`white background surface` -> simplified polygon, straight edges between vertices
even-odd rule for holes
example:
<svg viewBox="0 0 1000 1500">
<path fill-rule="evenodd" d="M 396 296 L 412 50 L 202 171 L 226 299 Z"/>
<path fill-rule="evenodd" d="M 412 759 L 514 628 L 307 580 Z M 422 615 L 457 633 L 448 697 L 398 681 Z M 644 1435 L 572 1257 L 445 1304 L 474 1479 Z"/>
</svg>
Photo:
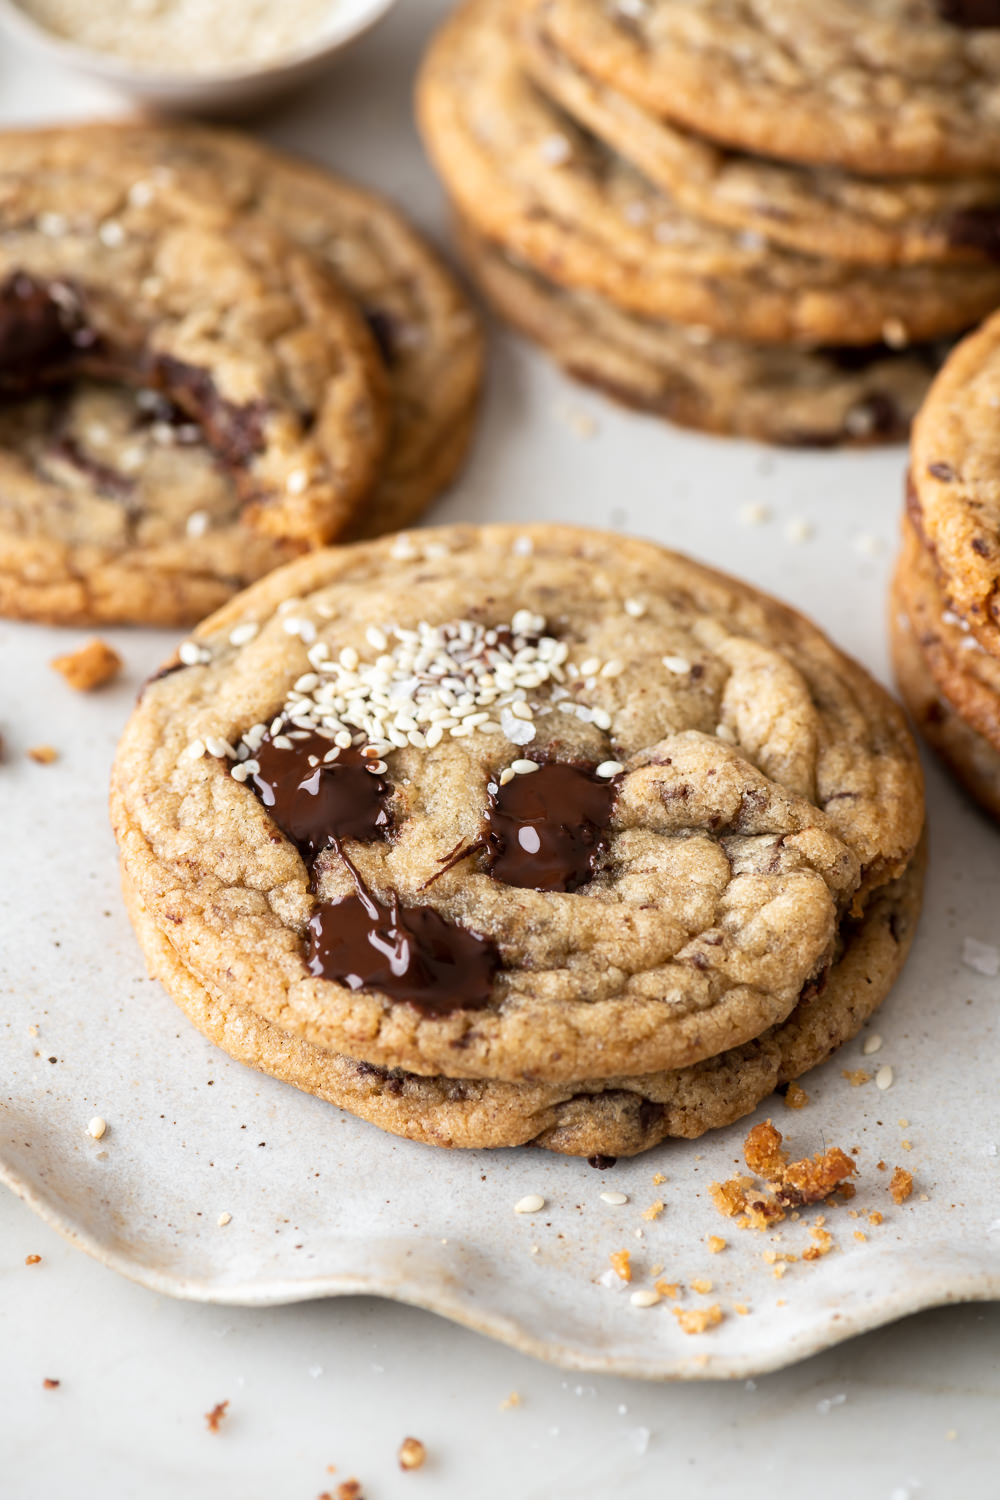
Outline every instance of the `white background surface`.
<svg viewBox="0 0 1000 1500">
<path fill-rule="evenodd" d="M 2 1500 L 185 1495 L 307 1500 L 352 1474 L 362 1479 L 369 1500 L 424 1495 L 446 1500 L 477 1496 L 770 1496 L 779 1482 L 792 1482 L 820 1500 L 851 1490 L 860 1500 L 996 1494 L 1000 1309 L 971 1307 L 924 1314 L 754 1384 L 663 1386 L 561 1374 L 419 1312 L 356 1298 L 260 1311 L 178 1304 L 130 1285 L 68 1248 L 11 1197 L 0 1198 L 0 1494 Z M 766 582 L 818 616 L 838 640 L 884 676 L 880 600 L 894 536 L 903 457 L 899 451 L 867 456 L 780 455 L 742 445 L 713 443 L 619 415 L 590 395 L 565 386 L 523 349 L 498 338 L 482 439 L 466 480 L 435 514 L 442 519 L 545 514 L 644 531 Z M 409 125 L 408 80 L 421 37 L 442 4 L 404 0 L 395 17 L 325 82 L 260 123 L 272 139 L 323 158 L 396 194 L 424 224 L 441 232 L 440 197 L 423 164 Z M 49 75 L 4 42 L 0 51 L 0 117 L 23 121 L 107 110 L 110 100 L 62 75 Z M 421 1474 L 399 1474 L 394 1451 L 406 1432 L 424 1439 L 432 1456 Z M 202 1413 L 227 1398 L 231 1413 L 217 1438 L 206 1432 Z M 757 500 L 774 512 L 762 528 L 740 524 L 740 508 Z M 30 706 L 34 743 L 47 737 L 44 697 Z M 813 529 L 807 542 L 791 541 L 786 530 L 803 520 Z M 940 804 L 964 828 L 967 815 L 943 792 Z M 0 624 L 0 673 L 14 634 Z M 543 469 L 532 446 L 544 426 L 547 458 Z M 522 1405 L 502 1412 L 499 1404 L 516 1389 Z M 61 1379 L 58 1391 L 42 1390 L 44 1376 Z M 581 416 L 595 423 L 592 436 L 581 436 Z M 29 1252 L 44 1256 L 38 1267 L 23 1266 Z"/>
</svg>

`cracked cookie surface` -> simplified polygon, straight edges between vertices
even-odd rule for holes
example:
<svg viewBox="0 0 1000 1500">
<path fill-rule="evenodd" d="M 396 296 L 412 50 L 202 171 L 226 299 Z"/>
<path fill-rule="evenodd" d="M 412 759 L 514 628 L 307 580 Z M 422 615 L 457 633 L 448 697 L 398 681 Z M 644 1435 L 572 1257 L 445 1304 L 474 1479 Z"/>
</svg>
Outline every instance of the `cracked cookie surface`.
<svg viewBox="0 0 1000 1500">
<path fill-rule="evenodd" d="M 545 7 L 529 0 L 518 35 L 521 62 L 538 85 L 575 119 L 696 216 L 803 253 L 881 265 L 996 257 L 1000 244 L 1000 177 L 989 175 L 877 177 L 784 162 L 728 149 L 654 114 L 582 68 L 548 41 L 544 27 Z"/>
<path fill-rule="evenodd" d="M 280 230 L 281 259 L 304 266 L 336 306 L 353 340 L 332 365 L 324 401 L 335 409 L 312 427 L 335 454 L 343 489 L 337 508 L 317 509 L 314 454 L 290 449 L 281 477 L 282 506 L 260 506 L 261 474 L 241 475 L 183 391 L 155 406 L 170 382 L 154 371 L 159 391 L 142 390 L 149 369 L 124 371 L 141 389 L 94 379 L 117 371 L 98 363 L 74 379 L 61 378 L 23 403 L 6 403 L 2 465 L 0 611 L 56 621 L 191 622 L 305 546 L 337 536 L 377 534 L 413 520 L 452 477 L 464 457 L 474 423 L 481 364 L 480 335 L 473 315 L 453 278 L 395 210 L 378 196 L 233 133 L 175 125 L 161 128 L 110 124 L 60 132 L 12 136 L 2 206 L 37 226 L 23 253 L 52 264 L 89 265 L 88 233 L 104 257 L 124 256 L 123 291 L 130 276 L 154 289 L 158 274 L 139 276 L 136 242 L 167 258 L 172 275 L 223 271 L 203 260 L 231 222 L 244 235 L 269 240 Z M 315 329 L 281 336 L 274 295 L 245 285 L 247 307 L 229 311 L 230 322 L 253 324 L 300 375 L 299 405 L 324 375 L 312 345 L 322 341 Z M 78 215 L 32 203 L 22 180 L 35 156 L 51 161 L 54 180 L 82 200 Z M 221 347 L 195 301 L 185 316 L 180 292 L 177 314 L 214 358 Z M 89 192 L 89 160 L 114 163 L 104 195 Z M 182 215 L 189 224 L 189 244 L 170 253 L 170 225 Z M 314 301 L 306 316 L 336 335 L 325 304 Z M 353 431 L 368 434 L 363 466 Z M 175 421 L 176 400 L 189 401 Z"/>
<path fill-rule="evenodd" d="M 897 980 L 914 936 L 920 905 L 924 861 L 919 853 L 898 880 L 881 889 L 852 928 L 821 990 L 800 1002 L 786 1020 L 745 1045 L 675 1072 L 563 1085 L 513 1084 L 487 1080 L 428 1077 L 377 1067 L 323 1050 L 287 1034 L 235 1000 L 213 995 L 181 960 L 168 935 L 156 926 L 133 889 L 125 885 L 126 903 L 149 968 L 199 1029 L 234 1058 L 343 1108 L 394 1134 L 444 1147 L 487 1148 L 534 1144 L 562 1154 L 631 1156 L 669 1137 L 693 1138 L 745 1116 L 774 1089 L 819 1064 L 860 1029 Z"/>
<path fill-rule="evenodd" d="M 859 266 L 827 257 L 806 257 L 697 219 L 575 124 L 532 86 L 521 67 L 506 0 L 470 0 L 450 18 L 430 46 L 418 85 L 418 114 L 427 146 L 459 211 L 483 238 L 499 243 L 555 282 L 600 294 L 631 312 L 699 325 L 725 336 L 762 342 L 872 344 L 887 338 L 896 345 L 962 330 L 994 308 L 1000 295 L 1000 268 L 995 264 Z"/>
<path fill-rule="evenodd" d="M 177 668 L 149 685 L 125 732 L 116 762 L 111 806 L 126 879 L 188 969 L 221 1005 L 237 1001 L 285 1033 L 328 1051 L 425 1075 L 555 1083 L 677 1068 L 740 1044 L 783 1020 L 834 960 L 840 927 L 910 863 L 924 818 L 916 752 L 893 701 L 803 618 L 744 585 L 649 544 L 563 526 L 448 528 L 306 556 L 261 582 L 200 626 Z M 549 762 L 565 762 L 614 788 L 607 825 L 597 830 L 583 883 L 543 891 L 506 883 L 489 871 L 483 844 L 492 797 Z M 416 909 L 487 944 L 474 1004 L 415 1005 L 316 965 L 315 918 L 333 926 L 346 901 L 369 901 L 385 932 L 399 903 L 394 942 Z M 263 804 L 261 750 L 314 732 L 326 728 L 332 763 L 340 733 L 345 773 L 368 748 L 387 791 L 388 828 L 366 840 L 344 835 L 305 858 Z M 529 855 L 552 828 L 526 816 Z M 441 653 L 466 663 L 453 688 Z M 303 778 L 325 777 L 318 758 Z"/>
<path fill-rule="evenodd" d="M 532 9 L 551 41 L 583 67 L 651 110 L 729 145 L 775 157 L 847 167 L 862 173 L 951 173 L 995 170 L 1000 150 L 1000 22 L 995 6 L 956 0 L 676 0 L 646 0 L 626 5 L 609 0 L 533 0 Z"/>
</svg>

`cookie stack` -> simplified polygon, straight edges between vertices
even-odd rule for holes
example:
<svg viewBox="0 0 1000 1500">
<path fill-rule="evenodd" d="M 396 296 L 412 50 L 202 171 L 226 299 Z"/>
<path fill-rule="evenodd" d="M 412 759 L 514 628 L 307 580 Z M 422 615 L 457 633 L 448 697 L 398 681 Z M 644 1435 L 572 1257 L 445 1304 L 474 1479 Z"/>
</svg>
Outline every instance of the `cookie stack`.
<svg viewBox="0 0 1000 1500">
<path fill-rule="evenodd" d="M 995 817 L 1000 819 L 1000 449 L 996 440 L 1000 408 L 1000 316 L 996 316 L 958 346 L 935 381 L 914 427 L 902 547 L 893 588 L 891 631 L 896 674 L 904 700 L 926 738 L 968 790 Z"/>
<path fill-rule="evenodd" d="M 645 542 L 563 526 L 458 526 L 313 553 L 270 575 L 213 615 L 145 690 L 118 749 L 111 794 L 126 899 L 150 968 L 196 1025 L 233 1056 L 403 1136 L 445 1146 L 540 1145 L 566 1154 L 616 1156 L 731 1122 L 852 1037 L 889 991 L 908 950 L 921 897 L 923 797 L 917 751 L 891 698 L 805 619 L 747 586 Z"/>
<path fill-rule="evenodd" d="M 187 625 L 278 564 L 337 537 L 378 535 L 414 520 L 458 469 L 472 432 L 480 374 L 480 334 L 467 300 L 433 252 L 387 202 L 366 191 L 242 136 L 193 127 L 102 124 L 3 136 L 0 191 L 0 613 L 61 623 L 128 622 Z"/>
<path fill-rule="evenodd" d="M 454 204 L 468 264 L 490 301 L 572 373 L 628 402 L 696 427 L 789 443 L 873 442 L 903 435 L 948 341 L 1000 304 L 1000 176 L 1000 31 L 989 7 L 931 0 L 829 0 L 816 6 L 785 0 L 757 8 L 710 0 L 467 0 L 433 41 L 420 80 L 417 105 L 426 143 Z"/>
</svg>

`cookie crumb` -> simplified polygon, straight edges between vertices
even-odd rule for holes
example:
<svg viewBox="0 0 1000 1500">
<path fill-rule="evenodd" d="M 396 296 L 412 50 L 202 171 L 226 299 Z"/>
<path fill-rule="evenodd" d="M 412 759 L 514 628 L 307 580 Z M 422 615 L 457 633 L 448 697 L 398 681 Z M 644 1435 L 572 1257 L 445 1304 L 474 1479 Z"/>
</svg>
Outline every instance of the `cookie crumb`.
<svg viewBox="0 0 1000 1500">
<path fill-rule="evenodd" d="M 641 1217 L 645 1220 L 651 1222 L 659 1218 L 665 1210 L 665 1203 L 661 1200 L 657 1200 L 643 1211 Z"/>
<path fill-rule="evenodd" d="M 874 1210 L 869 1213 L 868 1218 L 869 1223 L 876 1226 L 881 1225 L 884 1221 L 884 1216 L 880 1211 Z"/>
<path fill-rule="evenodd" d="M 27 749 L 27 755 L 38 764 L 47 765 L 59 759 L 59 751 L 49 745 L 41 745 Z"/>
<path fill-rule="evenodd" d="M 517 1391 L 513 1391 L 499 1404 L 499 1410 L 503 1411 L 516 1408 L 521 1405 L 521 1399 L 520 1395 Z"/>
<path fill-rule="evenodd" d="M 665 1174 L 658 1172 L 653 1175 L 652 1181 L 654 1186 L 659 1186 L 664 1184 L 667 1180 Z"/>
<path fill-rule="evenodd" d="M 612 1269 L 621 1280 L 627 1283 L 631 1282 L 633 1275 L 629 1250 L 625 1249 L 610 1253 L 609 1259 Z"/>
<path fill-rule="evenodd" d="M 25 1257 L 25 1266 L 32 1266 L 41 1263 L 42 1257 L 37 1254 L 30 1254 Z"/>
<path fill-rule="evenodd" d="M 226 1415 L 229 1404 L 228 1399 L 215 1405 L 205 1416 L 206 1423 L 209 1431 L 213 1433 L 218 1433 L 222 1422 Z"/>
<path fill-rule="evenodd" d="M 364 1500 L 361 1483 L 355 1478 L 350 1478 L 343 1481 L 337 1486 L 336 1495 L 336 1500 Z"/>
<path fill-rule="evenodd" d="M 900 1167 L 895 1167 L 889 1186 L 890 1193 L 894 1202 L 898 1205 L 902 1204 L 913 1192 L 913 1178 L 912 1173 Z"/>
<path fill-rule="evenodd" d="M 717 1254 L 726 1248 L 727 1241 L 719 1235 L 708 1235 L 706 1241 L 707 1247 L 710 1253 Z"/>
<path fill-rule="evenodd" d="M 790 1082 L 784 1097 L 785 1107 L 792 1110 L 798 1110 L 803 1108 L 809 1103 L 809 1097 L 804 1089 L 795 1082 Z"/>
<path fill-rule="evenodd" d="M 64 679 L 72 689 L 82 692 L 92 691 L 111 681 L 119 672 L 123 664 L 121 657 L 111 646 L 96 636 L 75 651 L 53 658 L 50 664 Z"/>
<path fill-rule="evenodd" d="M 691 1281 L 690 1285 L 693 1291 L 699 1294 L 709 1294 L 713 1289 L 713 1282 L 707 1278 L 696 1278 Z"/>
<path fill-rule="evenodd" d="M 868 1083 L 872 1078 L 872 1074 L 866 1070 L 862 1069 L 849 1070 L 843 1069 L 842 1076 L 854 1087 L 861 1087 Z"/>
<path fill-rule="evenodd" d="M 734 1312 L 739 1316 L 745 1316 L 749 1315 L 750 1309 L 745 1303 L 736 1303 L 733 1308 Z"/>
<path fill-rule="evenodd" d="M 684 1333 L 690 1335 L 700 1334 L 721 1323 L 724 1315 L 720 1305 L 715 1304 L 706 1308 L 685 1309 L 677 1308 L 671 1309 Z"/>
<path fill-rule="evenodd" d="M 405 1471 L 420 1469 L 424 1464 L 426 1459 L 426 1450 L 424 1445 L 419 1439 L 412 1437 L 405 1437 L 401 1445 L 398 1454 L 398 1460 L 400 1468 Z"/>
<path fill-rule="evenodd" d="M 44 1377 L 42 1383 L 45 1390 L 53 1390 L 59 1388 L 61 1383 L 59 1379 Z"/>
</svg>

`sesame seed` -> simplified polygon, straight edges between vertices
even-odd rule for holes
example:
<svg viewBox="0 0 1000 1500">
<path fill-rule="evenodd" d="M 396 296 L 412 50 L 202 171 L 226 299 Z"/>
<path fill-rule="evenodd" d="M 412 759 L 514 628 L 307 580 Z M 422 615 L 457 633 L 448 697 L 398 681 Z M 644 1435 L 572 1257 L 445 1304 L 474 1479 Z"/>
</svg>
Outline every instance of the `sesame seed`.
<svg viewBox="0 0 1000 1500">
<path fill-rule="evenodd" d="M 178 657 L 187 666 L 206 663 L 210 659 L 210 653 L 198 643 L 192 640 L 186 640 L 178 647 Z"/>
<path fill-rule="evenodd" d="M 545 1207 L 545 1199 L 539 1194 L 530 1194 L 522 1197 L 514 1204 L 514 1212 L 518 1214 L 535 1214 Z"/>
<path fill-rule="evenodd" d="M 516 775 L 520 775 L 529 774 L 539 769 L 539 763 L 526 759 L 518 759 L 512 762 L 509 769 Z"/>
<path fill-rule="evenodd" d="M 512 767 L 507 767 L 500 772 L 499 779 L 499 784 L 501 787 L 507 785 L 513 780 L 517 774 Z"/>
<path fill-rule="evenodd" d="M 125 238 L 125 232 L 120 224 L 112 220 L 107 220 L 98 227 L 98 238 L 106 247 L 113 248 L 122 244 Z"/>
<path fill-rule="evenodd" d="M 367 762 L 366 769 L 373 774 L 384 774 L 388 768 L 384 760 L 379 759 Z"/>
<path fill-rule="evenodd" d="M 207 511 L 195 511 L 190 514 L 185 525 L 186 535 L 191 538 L 199 538 L 207 532 L 210 522 L 210 517 Z"/>
<path fill-rule="evenodd" d="M 690 674 L 691 668 L 691 664 L 685 657 L 672 655 L 662 657 L 662 664 L 668 671 L 677 675 L 686 675 Z"/>
<path fill-rule="evenodd" d="M 733 730 L 724 724 L 720 724 L 716 727 L 715 736 L 726 743 L 734 745 L 738 743 L 737 737 Z"/>
<path fill-rule="evenodd" d="M 862 1047 L 862 1051 L 864 1055 L 871 1055 L 878 1052 L 883 1045 L 883 1039 L 879 1033 L 873 1033 L 864 1039 Z"/>
<path fill-rule="evenodd" d="M 525 536 L 520 536 L 513 541 L 512 550 L 516 555 L 523 556 L 531 556 L 534 550 L 534 544 L 532 538 Z"/>
<path fill-rule="evenodd" d="M 540 142 L 538 148 L 538 153 L 542 160 L 550 165 L 557 166 L 565 164 L 570 158 L 572 154 L 571 144 L 566 136 L 553 133 Z"/>
<path fill-rule="evenodd" d="M 236 753 L 226 740 L 217 736 L 212 737 L 206 736 L 205 741 L 209 754 L 217 758 L 231 758 L 235 759 Z"/>
<path fill-rule="evenodd" d="M 100 1116 L 94 1116 L 89 1122 L 87 1128 L 87 1132 L 93 1139 L 98 1140 L 102 1139 L 106 1131 L 107 1127 L 106 1121 Z"/>
<path fill-rule="evenodd" d="M 884 1064 L 877 1071 L 875 1077 L 875 1082 L 878 1089 L 883 1091 L 887 1090 L 892 1086 L 894 1079 L 894 1074 L 892 1066 L 888 1064 Z"/>
<path fill-rule="evenodd" d="M 581 676 L 584 677 L 596 676 L 601 667 L 600 658 L 592 657 L 584 660 L 581 664 L 579 670 Z"/>
<path fill-rule="evenodd" d="M 225 1227 L 232 1221 L 232 1215 L 228 1212 L 225 1211 L 220 1213 L 217 1220 L 217 1227 Z"/>
<path fill-rule="evenodd" d="M 639 598 L 626 598 L 623 604 L 623 608 L 626 614 L 633 618 L 640 618 L 644 616 L 646 612 L 646 606 Z"/>
<path fill-rule="evenodd" d="M 303 494 L 309 483 L 309 477 L 307 472 L 301 469 L 297 469 L 292 471 L 286 476 L 285 486 L 286 492 L 293 495 Z"/>
<path fill-rule="evenodd" d="M 368 626 L 365 633 L 368 643 L 376 650 L 380 652 L 385 652 L 388 644 L 387 638 L 383 631 L 374 626 Z"/>
<path fill-rule="evenodd" d="M 229 639 L 230 644 L 238 647 L 247 644 L 255 638 L 259 632 L 259 625 L 255 622 L 247 622 L 236 627 L 230 632 Z"/>
<path fill-rule="evenodd" d="M 605 1191 L 600 1194 L 601 1201 L 612 1206 L 619 1206 L 627 1204 L 629 1200 L 627 1195 L 619 1191 Z"/>
<path fill-rule="evenodd" d="M 68 221 L 64 215 L 56 213 L 43 213 L 38 216 L 37 225 L 40 232 L 47 237 L 58 237 L 64 234 L 68 226 Z"/>
<path fill-rule="evenodd" d="M 143 181 L 138 181 L 130 187 L 128 194 L 128 202 L 134 206 L 141 207 L 148 205 L 154 197 L 155 190 L 151 183 Z"/>
<path fill-rule="evenodd" d="M 617 659 L 613 659 L 604 664 L 600 671 L 599 675 L 603 678 L 614 678 L 620 676 L 625 669 L 623 662 Z"/>
<path fill-rule="evenodd" d="M 769 507 L 759 502 L 752 502 L 740 507 L 739 518 L 743 524 L 755 526 L 764 524 L 771 518 L 771 511 Z"/>
<path fill-rule="evenodd" d="M 183 753 L 184 758 L 194 760 L 202 758 L 206 752 L 206 746 L 202 739 L 198 738 L 188 744 Z"/>
<path fill-rule="evenodd" d="M 800 518 L 792 518 L 785 525 L 785 535 L 788 540 L 794 543 L 802 543 L 808 540 L 814 533 L 814 528 L 810 522 Z"/>
<path fill-rule="evenodd" d="M 651 1288 L 639 1288 L 630 1295 L 630 1304 L 638 1308 L 649 1308 L 658 1304 L 661 1300 L 660 1294 Z"/>
<path fill-rule="evenodd" d="M 607 760 L 596 767 L 596 775 L 605 779 L 609 779 L 618 775 L 624 770 L 623 764 L 617 761 L 611 760 Z"/>
</svg>

